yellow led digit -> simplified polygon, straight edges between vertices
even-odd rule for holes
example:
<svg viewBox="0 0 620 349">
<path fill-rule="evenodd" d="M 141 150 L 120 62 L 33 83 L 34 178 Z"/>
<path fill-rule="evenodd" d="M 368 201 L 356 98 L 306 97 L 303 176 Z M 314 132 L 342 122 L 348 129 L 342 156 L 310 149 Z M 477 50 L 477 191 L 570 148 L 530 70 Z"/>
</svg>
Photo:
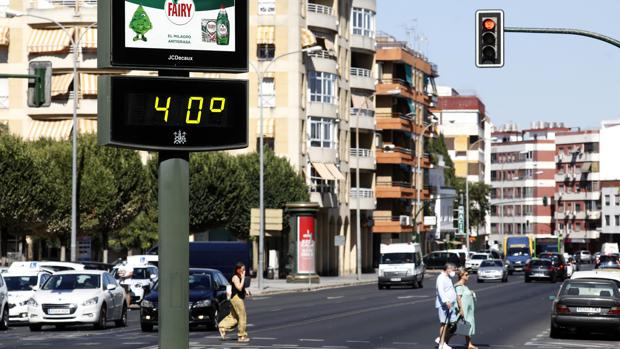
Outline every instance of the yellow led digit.
<svg viewBox="0 0 620 349">
<path fill-rule="evenodd" d="M 225 107 L 225 105 L 226 99 L 222 97 L 212 97 L 210 103 L 210 111 L 214 113 L 219 113 L 223 111 Z M 216 102 L 220 102 L 220 107 L 218 108 L 214 108 L 215 101 Z"/>
<path fill-rule="evenodd" d="M 165 112 L 164 117 L 164 121 L 167 122 L 169 113 L 169 109 L 171 100 L 171 97 L 168 97 L 166 102 L 166 106 L 164 107 L 160 107 L 159 104 L 159 98 L 160 97 L 156 96 L 155 103 L 155 110 L 162 112 Z"/>
<path fill-rule="evenodd" d="M 202 112 L 203 104 L 204 99 L 201 97 L 190 97 L 188 101 L 188 104 L 186 118 L 186 123 L 189 124 L 199 124 L 201 120 L 201 116 Z M 191 119 L 191 109 L 193 102 L 194 101 L 199 101 L 199 109 L 198 114 L 196 119 L 194 120 Z"/>
</svg>

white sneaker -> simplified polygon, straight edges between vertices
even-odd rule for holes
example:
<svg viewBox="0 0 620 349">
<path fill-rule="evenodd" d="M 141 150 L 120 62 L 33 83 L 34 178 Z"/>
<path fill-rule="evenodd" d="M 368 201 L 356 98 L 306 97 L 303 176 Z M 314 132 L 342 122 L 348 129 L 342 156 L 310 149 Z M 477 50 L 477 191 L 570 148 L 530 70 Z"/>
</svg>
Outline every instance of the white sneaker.
<svg viewBox="0 0 620 349">
<path fill-rule="evenodd" d="M 439 348 L 437 349 L 452 349 L 452 347 L 451 347 L 447 344 L 444 343 L 443 345 L 439 346 Z"/>
</svg>

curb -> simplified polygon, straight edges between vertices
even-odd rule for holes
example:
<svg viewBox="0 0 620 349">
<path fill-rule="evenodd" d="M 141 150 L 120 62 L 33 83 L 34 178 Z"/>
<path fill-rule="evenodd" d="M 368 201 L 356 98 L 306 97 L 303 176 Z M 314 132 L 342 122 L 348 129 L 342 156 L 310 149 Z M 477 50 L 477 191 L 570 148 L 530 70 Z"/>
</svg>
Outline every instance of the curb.
<svg viewBox="0 0 620 349">
<path fill-rule="evenodd" d="M 250 290 L 254 296 L 259 296 L 274 295 L 296 293 L 304 293 L 317 291 L 330 289 L 334 289 L 348 287 L 370 285 L 378 283 L 376 280 L 369 280 L 367 281 L 357 281 L 338 284 L 326 285 L 322 285 L 311 287 L 306 287 L 294 289 L 287 289 L 273 290 L 265 289 L 261 291 L 255 290 Z"/>
</svg>

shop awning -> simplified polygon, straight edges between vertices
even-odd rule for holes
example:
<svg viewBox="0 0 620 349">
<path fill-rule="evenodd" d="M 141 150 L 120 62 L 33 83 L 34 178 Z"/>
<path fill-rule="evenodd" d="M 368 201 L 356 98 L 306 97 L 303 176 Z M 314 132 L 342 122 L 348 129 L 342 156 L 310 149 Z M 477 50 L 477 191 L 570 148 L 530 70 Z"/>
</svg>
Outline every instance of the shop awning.
<svg viewBox="0 0 620 349">
<path fill-rule="evenodd" d="M 67 50 L 69 47 L 71 42 L 71 38 L 74 34 L 74 28 L 68 28 L 66 32 L 61 29 L 36 29 L 32 30 L 28 45 L 28 51 L 31 53 L 38 53 L 61 52 Z"/>
<path fill-rule="evenodd" d="M 78 130 L 79 134 L 96 134 L 97 132 L 97 120 L 95 119 L 85 119 L 81 118 L 79 119 L 78 120 Z"/>
<path fill-rule="evenodd" d="M 47 138 L 55 140 L 59 140 L 68 139 L 71 131 L 72 125 L 72 120 L 64 120 L 42 121 L 34 120 L 26 136 L 26 140 L 33 141 L 44 138 Z"/>
<path fill-rule="evenodd" d="M 80 82 L 80 90 L 82 95 L 97 95 L 97 74 L 81 73 L 79 74 Z"/>
<path fill-rule="evenodd" d="M 333 177 L 337 180 L 345 180 L 345 178 L 344 176 L 336 166 L 337 165 L 333 164 L 329 163 L 331 164 L 325 164 L 327 168 L 331 173 Z"/>
<path fill-rule="evenodd" d="M 301 31 L 301 44 L 302 48 L 311 47 L 316 45 L 317 41 L 315 36 L 310 30 L 306 28 L 302 28 Z"/>
<path fill-rule="evenodd" d="M 336 179 L 331 172 L 327 167 L 326 164 L 312 162 L 312 165 L 321 178 L 325 180 L 334 180 Z"/>
<path fill-rule="evenodd" d="M 51 95 L 54 96 L 63 95 L 68 93 L 68 90 L 73 80 L 73 73 L 68 73 L 70 74 L 65 74 L 53 75 L 52 78 Z"/>
<path fill-rule="evenodd" d="M 81 28 L 80 31 L 81 38 L 80 45 L 82 48 L 91 49 L 96 49 L 97 47 L 97 28 Z"/>
<path fill-rule="evenodd" d="M 366 109 L 370 109 L 369 107 L 370 102 L 368 101 L 369 97 L 358 95 L 352 95 L 352 106 L 353 108 Z"/>
<path fill-rule="evenodd" d="M 257 44 L 275 44 L 275 27 L 273 26 L 259 26 L 257 29 Z"/>
<path fill-rule="evenodd" d="M 5 46 L 9 45 L 9 27 L 0 27 L 0 46 Z"/>
</svg>

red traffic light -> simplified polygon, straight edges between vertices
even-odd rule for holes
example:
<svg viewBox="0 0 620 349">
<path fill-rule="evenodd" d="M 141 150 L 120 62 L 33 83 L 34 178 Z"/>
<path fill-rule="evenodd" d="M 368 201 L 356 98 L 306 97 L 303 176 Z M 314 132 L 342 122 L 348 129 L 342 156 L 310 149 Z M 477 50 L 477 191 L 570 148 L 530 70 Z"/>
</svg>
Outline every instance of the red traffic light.
<svg viewBox="0 0 620 349">
<path fill-rule="evenodd" d="M 492 30 L 495 29 L 496 25 L 496 22 L 492 19 L 488 18 L 483 21 L 483 25 L 484 29 L 488 30 Z"/>
</svg>

